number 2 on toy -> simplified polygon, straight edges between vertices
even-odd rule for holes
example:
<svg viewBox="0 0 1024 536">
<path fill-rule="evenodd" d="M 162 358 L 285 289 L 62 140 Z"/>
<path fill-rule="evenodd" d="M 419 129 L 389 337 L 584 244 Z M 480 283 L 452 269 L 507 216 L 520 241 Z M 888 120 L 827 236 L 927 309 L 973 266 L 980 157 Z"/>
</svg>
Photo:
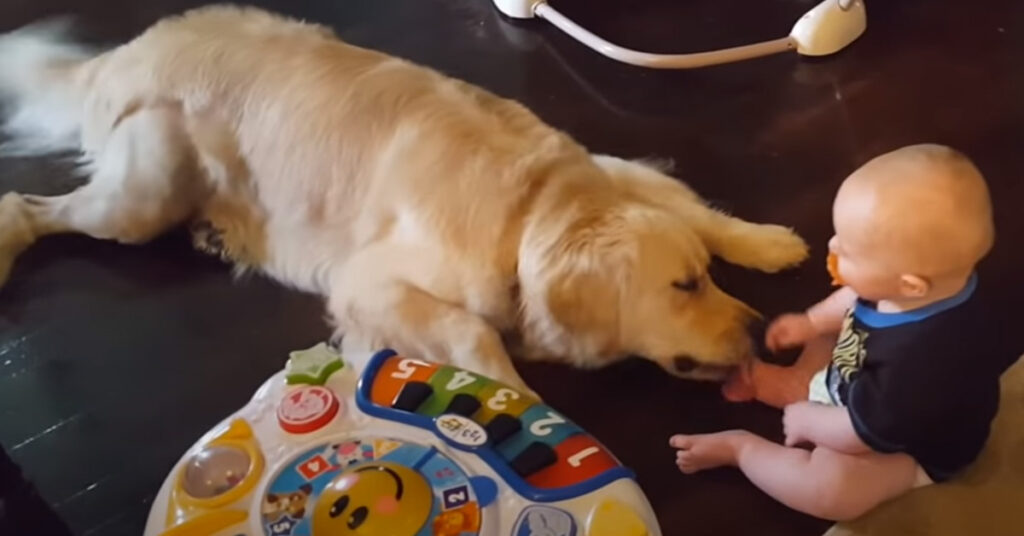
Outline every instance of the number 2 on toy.
<svg viewBox="0 0 1024 536">
<path fill-rule="evenodd" d="M 540 419 L 531 424 L 530 431 L 534 436 L 543 437 L 551 434 L 552 430 L 552 426 L 566 423 L 565 419 L 558 415 L 551 412 L 547 412 L 548 418 Z"/>
</svg>

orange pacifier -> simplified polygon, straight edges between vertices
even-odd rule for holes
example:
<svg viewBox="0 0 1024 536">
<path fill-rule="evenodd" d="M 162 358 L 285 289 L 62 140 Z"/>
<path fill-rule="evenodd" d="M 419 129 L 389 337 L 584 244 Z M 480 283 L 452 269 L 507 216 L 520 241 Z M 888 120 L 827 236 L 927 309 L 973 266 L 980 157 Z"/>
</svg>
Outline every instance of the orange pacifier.
<svg viewBox="0 0 1024 536">
<path fill-rule="evenodd" d="M 838 267 L 838 257 L 834 252 L 830 252 L 827 257 L 826 265 L 828 273 L 831 277 L 831 284 L 834 286 L 846 286 L 840 275 Z"/>
</svg>

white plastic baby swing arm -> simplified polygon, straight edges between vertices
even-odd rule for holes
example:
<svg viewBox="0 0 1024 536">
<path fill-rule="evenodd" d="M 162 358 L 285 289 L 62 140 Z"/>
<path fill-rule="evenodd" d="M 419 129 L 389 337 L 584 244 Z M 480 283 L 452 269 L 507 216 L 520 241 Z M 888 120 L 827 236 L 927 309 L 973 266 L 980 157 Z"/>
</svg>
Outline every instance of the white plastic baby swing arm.
<svg viewBox="0 0 1024 536">
<path fill-rule="evenodd" d="M 760 43 L 706 52 L 683 54 L 654 54 L 629 49 L 612 43 L 583 28 L 555 9 L 545 0 L 493 0 L 499 10 L 512 18 L 526 18 L 541 17 L 584 44 L 598 52 L 618 61 L 649 68 L 672 69 L 694 68 L 744 60 L 794 50 L 803 55 L 818 56 L 835 53 L 857 39 L 866 30 L 866 16 L 863 0 L 825 0 L 808 12 L 796 23 L 789 36 Z"/>
<path fill-rule="evenodd" d="M 795 48 L 793 41 L 788 37 L 755 44 L 707 52 L 683 54 L 656 54 L 637 51 L 616 45 L 588 31 L 566 17 L 546 3 L 539 3 L 535 9 L 536 15 L 547 20 L 568 34 L 595 50 L 613 59 L 630 64 L 651 68 L 672 69 L 694 68 L 749 59 L 784 52 Z"/>
</svg>

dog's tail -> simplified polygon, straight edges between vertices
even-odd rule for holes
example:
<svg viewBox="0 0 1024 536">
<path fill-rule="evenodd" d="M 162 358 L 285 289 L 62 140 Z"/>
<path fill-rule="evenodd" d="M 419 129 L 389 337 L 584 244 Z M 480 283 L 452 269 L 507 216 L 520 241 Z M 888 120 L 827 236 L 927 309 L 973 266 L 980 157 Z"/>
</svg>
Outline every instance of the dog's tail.
<svg viewBox="0 0 1024 536">
<path fill-rule="evenodd" d="M 0 146 L 0 155 L 35 155 L 80 149 L 79 135 L 85 96 L 81 73 L 82 67 L 93 54 L 90 49 L 67 41 L 71 26 L 68 19 L 54 19 L 30 25 L 10 33 L 0 35 L 0 103 L 4 109 L 0 128 L 7 139 Z"/>
</svg>

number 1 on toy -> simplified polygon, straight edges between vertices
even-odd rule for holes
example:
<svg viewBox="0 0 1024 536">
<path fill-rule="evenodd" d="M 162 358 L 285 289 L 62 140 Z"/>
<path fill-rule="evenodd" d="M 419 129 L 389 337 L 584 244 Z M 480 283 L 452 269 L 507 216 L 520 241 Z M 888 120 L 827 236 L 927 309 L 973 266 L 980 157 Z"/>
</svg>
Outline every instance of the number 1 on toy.
<svg viewBox="0 0 1024 536">
<path fill-rule="evenodd" d="M 592 446 L 580 451 L 573 455 L 568 458 L 568 462 L 572 467 L 577 468 L 581 466 L 583 460 L 592 455 L 600 452 L 600 449 Z"/>
</svg>

